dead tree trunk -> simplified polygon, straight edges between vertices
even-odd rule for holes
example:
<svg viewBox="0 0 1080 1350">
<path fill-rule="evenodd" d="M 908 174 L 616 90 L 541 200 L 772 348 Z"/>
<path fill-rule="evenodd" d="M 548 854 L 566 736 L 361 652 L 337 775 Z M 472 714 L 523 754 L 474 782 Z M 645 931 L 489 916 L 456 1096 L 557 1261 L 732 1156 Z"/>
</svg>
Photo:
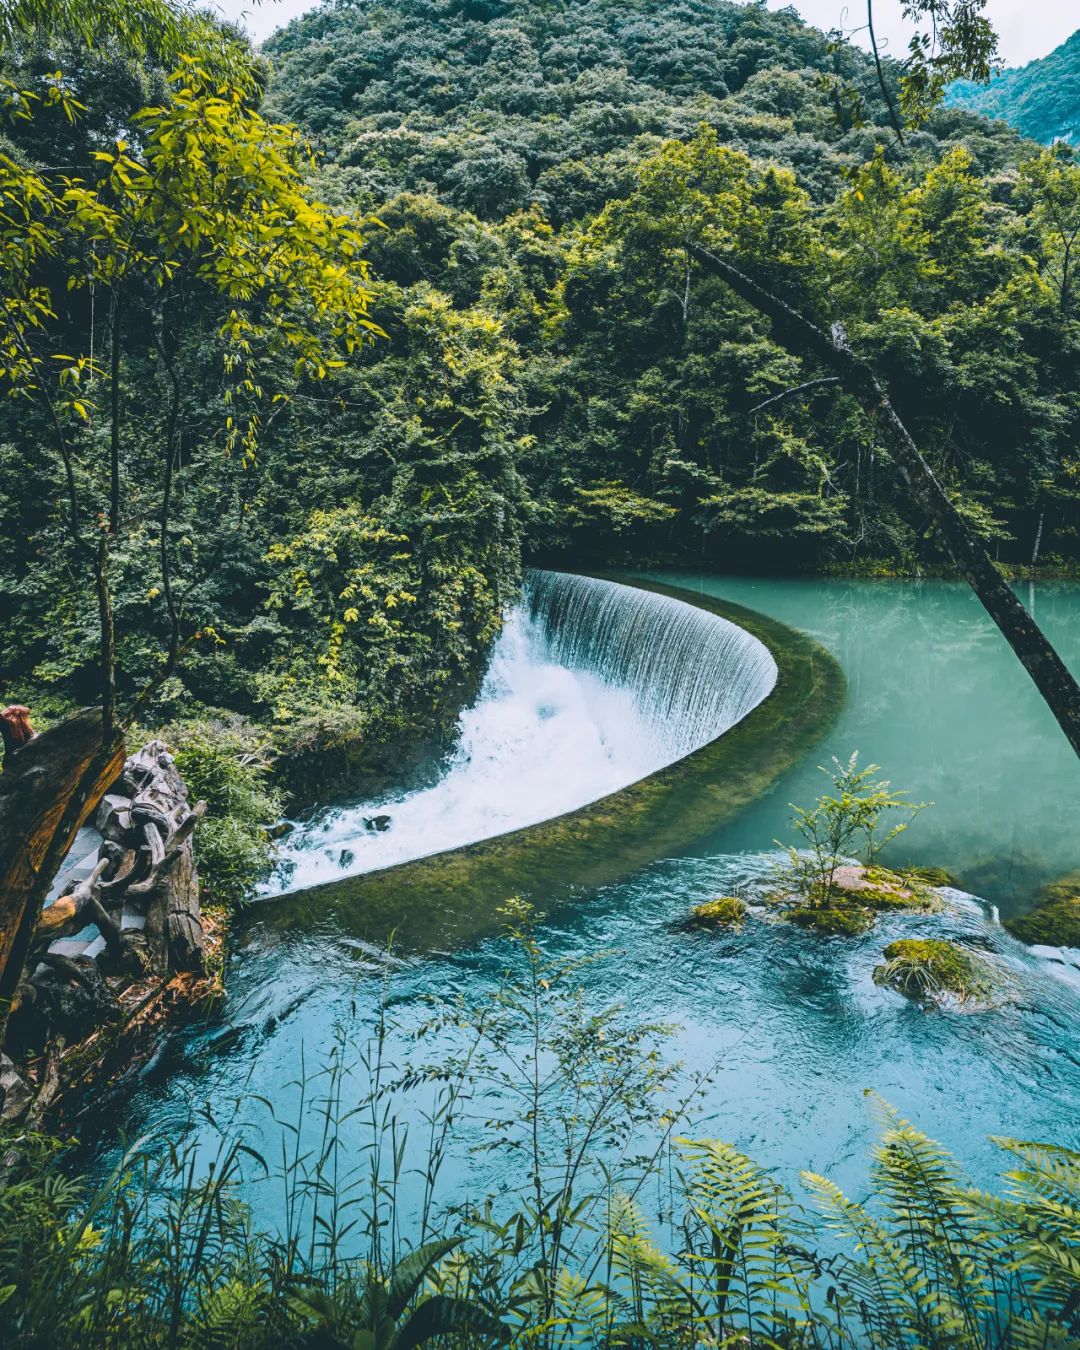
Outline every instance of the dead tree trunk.
<svg viewBox="0 0 1080 1350">
<path fill-rule="evenodd" d="M 1080 686 L 959 514 L 891 404 L 887 394 L 869 365 L 853 352 L 839 324 L 830 335 L 725 260 L 699 245 L 690 245 L 690 251 L 702 267 L 725 280 L 734 292 L 773 322 L 777 339 L 795 355 L 814 358 L 833 372 L 842 388 L 858 401 L 877 428 L 884 446 L 890 451 L 913 500 L 925 514 L 960 574 L 970 585 L 1032 679 L 1076 753 L 1080 756 Z"/>
<path fill-rule="evenodd" d="M 119 783 L 103 800 L 97 821 L 104 837 L 102 856 L 112 860 L 114 871 L 104 886 L 109 906 L 121 900 L 125 908 L 145 910 L 144 933 L 152 968 L 160 974 L 202 970 L 204 961 L 204 936 L 193 848 L 194 829 L 205 810 L 204 801 L 189 806 L 187 789 L 164 742 L 155 739 L 127 760 Z"/>
</svg>

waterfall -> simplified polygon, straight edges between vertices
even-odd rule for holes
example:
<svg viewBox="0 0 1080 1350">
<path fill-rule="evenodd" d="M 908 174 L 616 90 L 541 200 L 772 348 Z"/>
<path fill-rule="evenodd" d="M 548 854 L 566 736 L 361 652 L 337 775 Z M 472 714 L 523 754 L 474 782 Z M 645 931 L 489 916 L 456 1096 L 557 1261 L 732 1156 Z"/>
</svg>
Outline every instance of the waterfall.
<svg viewBox="0 0 1080 1350">
<path fill-rule="evenodd" d="M 459 742 L 425 787 L 319 811 L 294 829 L 283 842 L 280 868 L 263 893 L 279 894 L 455 848 L 575 810 L 668 765 L 719 736 L 766 697 L 776 680 L 776 663 L 762 643 L 732 623 L 683 601 L 617 583 L 553 572 L 531 572 L 521 604 L 509 613 L 476 703 L 462 714 Z"/>
<path fill-rule="evenodd" d="M 548 571 L 533 571 L 526 582 L 525 604 L 544 634 L 548 658 L 570 669 L 597 675 L 608 684 L 631 691 L 658 761 L 655 767 L 673 762 L 721 735 L 762 701 L 775 685 L 778 670 L 770 652 L 760 641 L 724 618 L 668 596 L 604 580 Z"/>
</svg>

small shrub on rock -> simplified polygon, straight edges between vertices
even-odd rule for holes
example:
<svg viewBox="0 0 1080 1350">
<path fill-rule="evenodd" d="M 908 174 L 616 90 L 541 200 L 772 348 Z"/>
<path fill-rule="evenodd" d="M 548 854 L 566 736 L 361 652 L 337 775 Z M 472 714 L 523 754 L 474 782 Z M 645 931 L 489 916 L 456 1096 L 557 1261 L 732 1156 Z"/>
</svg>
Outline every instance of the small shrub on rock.
<svg viewBox="0 0 1080 1350">
<path fill-rule="evenodd" d="M 220 719 L 192 721 L 170 727 L 165 734 L 174 751 L 177 767 L 186 781 L 191 801 L 206 799 L 208 811 L 195 832 L 195 855 L 204 894 L 208 901 L 233 908 L 249 898 L 254 887 L 271 873 L 275 853 L 269 830 L 283 812 L 282 795 L 269 785 L 272 755 L 264 733 L 241 717 L 225 716 Z"/>
</svg>

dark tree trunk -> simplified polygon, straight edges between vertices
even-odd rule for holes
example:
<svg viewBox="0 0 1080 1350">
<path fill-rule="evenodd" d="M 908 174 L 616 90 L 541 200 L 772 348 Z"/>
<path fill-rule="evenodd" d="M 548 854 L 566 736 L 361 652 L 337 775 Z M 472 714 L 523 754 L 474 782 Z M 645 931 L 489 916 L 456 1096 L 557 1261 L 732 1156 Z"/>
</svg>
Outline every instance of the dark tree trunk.
<svg viewBox="0 0 1080 1350">
<path fill-rule="evenodd" d="M 8 1007 L 20 980 L 45 897 L 58 868 L 77 832 L 123 767 L 123 744 L 103 747 L 100 709 L 85 709 L 43 733 L 6 757 L 0 780 L 0 1044 Z"/>
<path fill-rule="evenodd" d="M 1076 753 L 1080 756 L 1080 686 L 953 505 L 890 402 L 889 398 L 870 366 L 852 351 L 840 326 L 828 334 L 721 257 L 693 244 L 690 251 L 702 267 L 725 280 L 736 294 L 773 321 L 777 339 L 795 355 L 815 358 L 834 373 L 843 389 L 857 400 L 876 426 L 884 446 L 890 451 L 913 500 L 925 514 L 960 574 L 967 580 L 1027 671 Z"/>
</svg>

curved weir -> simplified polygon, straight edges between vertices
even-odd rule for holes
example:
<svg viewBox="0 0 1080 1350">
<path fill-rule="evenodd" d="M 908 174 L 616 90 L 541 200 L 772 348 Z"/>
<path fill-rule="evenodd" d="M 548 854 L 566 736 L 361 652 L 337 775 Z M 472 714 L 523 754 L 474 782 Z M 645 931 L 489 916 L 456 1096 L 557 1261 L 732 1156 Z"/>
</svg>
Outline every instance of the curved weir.
<svg viewBox="0 0 1080 1350">
<path fill-rule="evenodd" d="M 775 659 L 762 641 L 725 618 L 677 598 L 600 578 L 539 570 L 531 575 L 524 595 L 528 612 L 541 627 L 550 659 L 571 670 L 596 673 L 607 685 L 630 691 L 650 747 L 651 772 L 681 758 L 718 737 L 743 718 L 771 692 L 778 676 Z"/>
<path fill-rule="evenodd" d="M 260 920 L 282 928 L 325 921 L 377 942 L 393 931 L 399 945 L 424 947 L 474 936 L 496 924 L 498 909 L 511 894 L 530 895 L 545 907 L 574 887 L 606 884 L 655 859 L 684 852 L 765 789 L 817 739 L 839 710 L 845 682 L 836 662 L 812 640 L 783 624 L 735 605 L 657 584 L 548 572 L 531 574 L 524 599 L 497 646 L 480 699 L 464 716 L 461 743 L 439 780 L 392 801 L 323 812 L 291 836 L 277 894 L 287 885 L 293 892 L 259 910 Z"/>
<path fill-rule="evenodd" d="M 432 782 L 394 796 L 320 810 L 285 842 L 282 865 L 268 893 L 301 889 L 467 845 L 573 811 L 665 767 L 723 734 L 769 694 L 778 676 L 775 660 L 761 641 L 724 618 L 674 598 L 600 579 L 552 572 L 532 572 L 521 604 L 509 615 L 475 704 L 463 714 L 459 744 Z"/>
</svg>

